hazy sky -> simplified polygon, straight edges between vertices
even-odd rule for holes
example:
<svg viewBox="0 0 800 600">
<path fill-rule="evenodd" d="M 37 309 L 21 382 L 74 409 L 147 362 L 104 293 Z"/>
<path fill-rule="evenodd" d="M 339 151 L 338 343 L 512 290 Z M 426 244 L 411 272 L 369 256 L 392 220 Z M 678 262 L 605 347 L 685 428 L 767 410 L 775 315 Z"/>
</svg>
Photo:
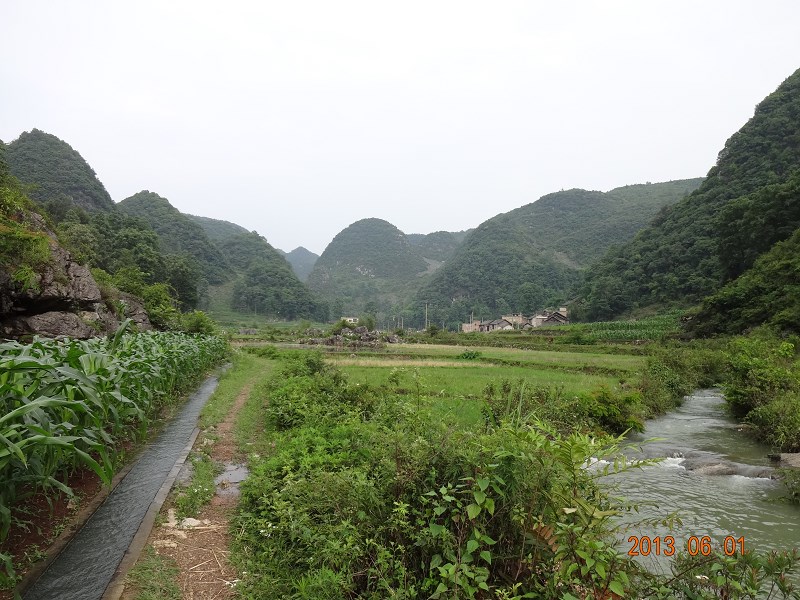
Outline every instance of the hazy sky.
<svg viewBox="0 0 800 600">
<path fill-rule="evenodd" d="M 165 197 L 183 212 L 229 220 L 262 233 L 273 245 L 288 251 L 300 244 L 319 254 L 338 231 L 360 218 L 383 217 L 407 233 L 465 229 L 554 191 L 576 187 L 604 190 L 627 184 L 705 176 L 726 139 L 752 116 L 754 106 L 800 66 L 800 4 L 797 0 L 539 1 L 264 1 L 0 1 L 0 138 L 7 142 L 36 127 L 67 141 L 89 162 L 116 202 L 146 188 Z"/>
</svg>

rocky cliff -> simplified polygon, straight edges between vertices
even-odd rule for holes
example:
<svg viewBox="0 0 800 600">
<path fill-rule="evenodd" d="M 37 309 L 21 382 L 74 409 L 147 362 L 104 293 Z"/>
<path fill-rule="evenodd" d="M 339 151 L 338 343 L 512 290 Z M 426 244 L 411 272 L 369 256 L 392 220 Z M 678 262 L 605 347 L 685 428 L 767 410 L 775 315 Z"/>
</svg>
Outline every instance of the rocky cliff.
<svg viewBox="0 0 800 600">
<path fill-rule="evenodd" d="M 119 326 L 121 318 L 131 318 L 141 330 L 153 329 L 139 299 L 126 294 L 120 294 L 119 298 L 104 298 L 98 285 L 88 268 L 75 262 L 69 252 L 60 246 L 52 233 L 48 231 L 41 217 L 34 214 L 29 216 L 30 221 L 36 229 L 47 234 L 49 246 L 49 260 L 23 284 L 15 280 L 5 265 L 0 265 L 0 337 L 17 338 L 38 335 L 50 337 L 64 336 L 83 339 L 113 332 Z"/>
</svg>

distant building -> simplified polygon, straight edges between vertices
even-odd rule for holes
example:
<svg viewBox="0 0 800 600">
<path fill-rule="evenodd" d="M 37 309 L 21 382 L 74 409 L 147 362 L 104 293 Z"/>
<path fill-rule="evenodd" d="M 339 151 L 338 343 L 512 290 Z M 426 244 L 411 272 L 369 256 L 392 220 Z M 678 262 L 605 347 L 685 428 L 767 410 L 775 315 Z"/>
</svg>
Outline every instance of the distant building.
<svg viewBox="0 0 800 600">
<path fill-rule="evenodd" d="M 469 323 L 462 323 L 461 328 L 462 332 L 467 333 L 480 331 L 481 320 L 474 320 Z"/>
<path fill-rule="evenodd" d="M 530 321 L 520 313 L 514 313 L 510 315 L 502 315 L 501 318 L 507 321 L 516 327 L 521 328 L 524 324 Z"/>
<path fill-rule="evenodd" d="M 341 320 L 349 324 L 357 324 L 360 320 L 356 317 L 341 317 Z"/>
<path fill-rule="evenodd" d="M 499 330 L 510 330 L 514 329 L 513 324 L 505 319 L 502 318 L 480 323 L 479 330 L 482 332 L 489 332 Z"/>
<path fill-rule="evenodd" d="M 518 329 L 527 330 L 544 325 L 560 325 L 569 323 L 568 312 L 567 307 L 560 307 L 558 311 L 552 312 L 544 311 L 528 318 L 519 313 L 513 313 L 509 315 L 502 315 L 500 319 L 485 321 L 473 320 L 468 323 L 461 324 L 461 331 L 466 333 L 479 331 L 482 332 L 488 332 L 500 330 Z"/>
<path fill-rule="evenodd" d="M 551 314 L 542 322 L 542 325 L 558 325 L 569 324 L 569 318 L 559 311 Z"/>
</svg>

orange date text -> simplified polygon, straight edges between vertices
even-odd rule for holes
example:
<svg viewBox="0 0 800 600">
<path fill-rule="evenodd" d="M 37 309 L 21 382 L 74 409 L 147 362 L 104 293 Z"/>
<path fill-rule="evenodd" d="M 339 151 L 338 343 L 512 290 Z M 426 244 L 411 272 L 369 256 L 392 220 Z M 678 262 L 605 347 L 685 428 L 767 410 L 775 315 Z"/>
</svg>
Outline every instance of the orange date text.
<svg viewBox="0 0 800 600">
<path fill-rule="evenodd" d="M 673 556 L 679 548 L 674 537 L 670 535 L 664 536 L 637 536 L 633 535 L 628 537 L 628 543 L 632 545 L 626 554 L 632 556 Z M 685 543 L 685 551 L 692 556 L 710 556 L 713 551 L 712 540 L 711 536 L 690 536 Z M 722 552 L 727 556 L 745 552 L 745 541 L 744 537 L 725 536 L 722 545 Z"/>
</svg>

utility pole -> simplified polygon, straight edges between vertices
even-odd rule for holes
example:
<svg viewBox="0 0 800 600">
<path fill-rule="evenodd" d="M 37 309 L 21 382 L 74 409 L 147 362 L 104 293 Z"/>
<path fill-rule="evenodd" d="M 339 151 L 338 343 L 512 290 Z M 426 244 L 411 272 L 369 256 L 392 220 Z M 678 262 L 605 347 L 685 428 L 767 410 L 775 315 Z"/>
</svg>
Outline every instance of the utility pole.
<svg viewBox="0 0 800 600">
<path fill-rule="evenodd" d="M 424 327 L 426 331 L 428 327 L 428 303 L 426 303 L 425 306 L 425 316 Z"/>
</svg>

